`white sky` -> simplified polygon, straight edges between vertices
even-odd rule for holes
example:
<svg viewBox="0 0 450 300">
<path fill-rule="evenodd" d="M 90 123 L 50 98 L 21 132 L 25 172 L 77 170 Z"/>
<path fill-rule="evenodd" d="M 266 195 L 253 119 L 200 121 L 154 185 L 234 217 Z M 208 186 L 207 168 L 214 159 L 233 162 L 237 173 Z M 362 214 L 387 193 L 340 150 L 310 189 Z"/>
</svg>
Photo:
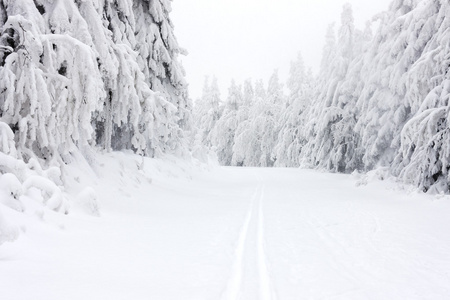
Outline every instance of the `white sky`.
<svg viewBox="0 0 450 300">
<path fill-rule="evenodd" d="M 335 29 L 338 29 L 342 7 L 347 2 L 351 3 L 357 28 L 363 29 L 366 21 L 377 13 L 387 9 L 391 0 L 247 0 L 173 0 L 171 18 L 175 26 L 175 34 L 181 46 L 189 51 L 189 55 L 180 58 L 185 68 L 191 98 L 195 99 L 201 96 L 205 75 L 214 75 L 218 78 L 222 99 L 225 99 L 230 82 L 233 78 L 239 83 L 248 78 L 268 80 L 274 69 L 278 69 L 280 78 L 284 81 L 288 75 L 290 61 L 295 59 L 299 50 L 302 54 L 306 65 L 317 71 L 320 63 L 327 25 L 336 21 Z"/>
</svg>

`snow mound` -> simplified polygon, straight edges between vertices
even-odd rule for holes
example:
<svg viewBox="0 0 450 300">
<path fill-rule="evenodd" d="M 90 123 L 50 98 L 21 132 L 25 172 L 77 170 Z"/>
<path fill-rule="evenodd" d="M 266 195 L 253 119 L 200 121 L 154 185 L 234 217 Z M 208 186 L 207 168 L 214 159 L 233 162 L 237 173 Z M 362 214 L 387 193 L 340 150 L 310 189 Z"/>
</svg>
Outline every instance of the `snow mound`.
<svg viewBox="0 0 450 300">
<path fill-rule="evenodd" d="M 389 168 L 377 168 L 377 169 L 370 171 L 366 173 L 361 173 L 355 170 L 352 174 L 353 178 L 357 179 L 355 185 L 358 186 L 366 185 L 372 182 L 377 181 L 382 181 L 392 177 L 389 172 Z"/>
<path fill-rule="evenodd" d="M 24 189 L 28 191 L 33 188 L 40 190 L 43 197 L 43 203 L 50 209 L 56 211 L 62 212 L 68 214 L 69 210 L 69 206 L 66 199 L 63 194 L 61 188 L 56 185 L 55 183 L 48 179 L 41 176 L 30 176 L 23 184 Z"/>
<path fill-rule="evenodd" d="M 99 217 L 100 215 L 100 211 L 99 206 L 97 200 L 97 195 L 95 190 L 91 187 L 86 187 L 77 195 L 76 200 L 76 201 L 80 207 L 82 207 L 83 211 L 90 215 L 91 215 Z"/>
<path fill-rule="evenodd" d="M 0 210 L 0 245 L 4 243 L 5 242 L 11 242 L 15 241 L 18 237 L 19 236 L 19 232 L 18 228 L 12 227 L 8 225 L 3 215 Z"/>
</svg>

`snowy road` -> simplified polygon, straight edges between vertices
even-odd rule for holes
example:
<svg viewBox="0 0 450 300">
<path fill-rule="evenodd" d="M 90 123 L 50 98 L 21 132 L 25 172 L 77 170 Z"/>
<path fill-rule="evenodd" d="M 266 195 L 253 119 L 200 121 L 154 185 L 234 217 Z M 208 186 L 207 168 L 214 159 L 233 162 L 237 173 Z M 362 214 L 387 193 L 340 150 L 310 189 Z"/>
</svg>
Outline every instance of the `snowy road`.
<svg viewBox="0 0 450 300">
<path fill-rule="evenodd" d="M 23 233 L 18 241 L 0 246 L 0 299 L 250 299 L 450 299 L 450 200 L 446 197 L 441 198 L 419 195 L 407 195 L 405 191 L 395 191 L 385 182 L 376 182 L 360 187 L 355 187 L 355 179 L 345 175 L 332 175 L 308 170 L 284 169 L 225 168 L 213 172 L 197 175 L 191 180 L 180 178 L 154 178 L 151 185 L 145 184 L 143 175 L 127 174 L 119 179 L 112 177 L 97 182 L 101 195 L 102 216 L 98 218 L 75 212 L 67 217 L 47 212 L 42 216 L 27 215 L 21 217 Z"/>
</svg>

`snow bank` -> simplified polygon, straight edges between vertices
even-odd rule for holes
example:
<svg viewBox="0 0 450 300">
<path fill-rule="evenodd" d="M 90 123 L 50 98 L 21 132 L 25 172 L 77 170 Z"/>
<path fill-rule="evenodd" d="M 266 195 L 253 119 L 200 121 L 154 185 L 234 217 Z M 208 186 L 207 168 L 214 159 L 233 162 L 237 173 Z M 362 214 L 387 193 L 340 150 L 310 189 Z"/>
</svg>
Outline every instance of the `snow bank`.
<svg viewBox="0 0 450 300">
<path fill-rule="evenodd" d="M 190 159 L 184 159 L 169 155 L 156 159 L 146 158 L 135 154 L 130 151 L 124 152 L 103 153 L 91 151 L 88 161 L 80 152 L 73 153 L 71 157 L 72 162 L 61 169 L 55 167 L 43 169 L 37 160 L 32 159 L 27 163 L 0 152 L 0 166 L 8 166 L 7 170 L 11 171 L 0 175 L 0 209 L 9 221 L 1 215 L 1 241 L 14 241 L 18 236 L 20 231 L 16 228 L 29 228 L 37 225 L 27 225 L 31 220 L 36 219 L 58 229 L 65 228 L 65 223 L 69 222 L 71 215 L 97 218 L 103 216 L 103 211 L 107 212 L 118 205 L 126 207 L 137 200 L 130 198 L 134 191 L 138 191 L 145 187 L 168 182 L 172 184 L 189 181 L 199 173 L 207 171 L 214 167 L 194 158 Z M 148 198 L 154 198 L 149 193 Z"/>
</svg>

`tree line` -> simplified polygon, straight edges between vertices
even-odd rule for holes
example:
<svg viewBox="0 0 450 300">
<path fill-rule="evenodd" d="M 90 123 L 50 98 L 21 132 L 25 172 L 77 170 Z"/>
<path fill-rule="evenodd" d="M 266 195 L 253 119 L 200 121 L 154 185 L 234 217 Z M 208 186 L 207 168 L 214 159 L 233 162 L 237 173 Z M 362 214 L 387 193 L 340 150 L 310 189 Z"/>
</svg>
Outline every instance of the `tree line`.
<svg viewBox="0 0 450 300">
<path fill-rule="evenodd" d="M 377 168 L 384 168 L 405 182 L 414 184 L 424 191 L 449 192 L 450 149 L 449 130 L 449 91 L 450 4 L 446 1 L 412 1 L 394 0 L 388 10 L 377 15 L 362 29 L 355 28 L 352 9 L 348 4 L 343 7 L 340 25 L 336 33 L 334 25 L 330 25 L 326 37 L 320 71 L 314 76 L 306 70 L 301 56 L 292 62 L 289 77 L 286 83 L 288 93 L 284 93 L 276 72 L 270 77 L 266 89 L 260 80 L 253 84 L 250 79 L 242 84 L 231 83 L 226 100 L 221 102 L 216 81 L 206 82 L 202 97 L 195 103 L 194 114 L 198 129 L 196 139 L 215 151 L 221 164 L 239 166 L 312 167 L 338 172 L 368 171 Z"/>
</svg>

